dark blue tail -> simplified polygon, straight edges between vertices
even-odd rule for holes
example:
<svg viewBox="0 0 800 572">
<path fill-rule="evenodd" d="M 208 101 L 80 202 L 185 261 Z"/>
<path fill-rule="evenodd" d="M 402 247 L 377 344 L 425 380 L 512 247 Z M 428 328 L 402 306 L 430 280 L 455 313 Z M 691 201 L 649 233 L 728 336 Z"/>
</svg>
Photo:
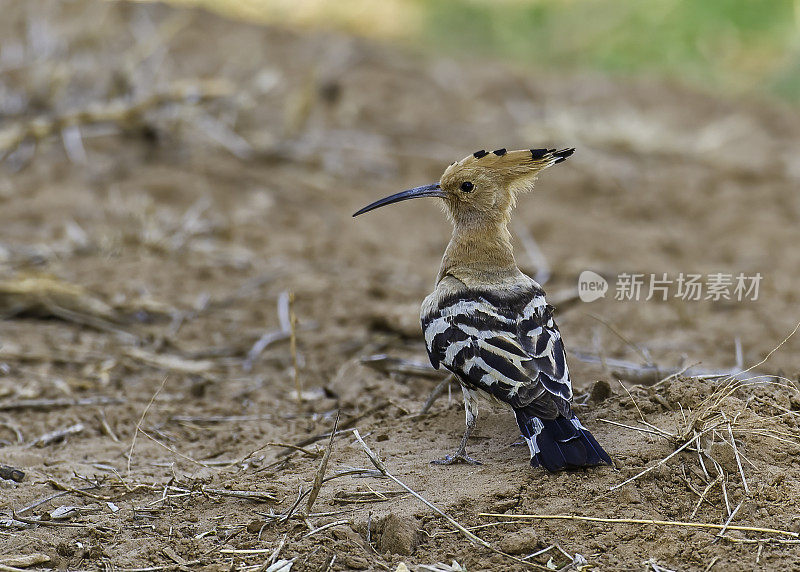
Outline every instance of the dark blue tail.
<svg viewBox="0 0 800 572">
<path fill-rule="evenodd" d="M 551 420 L 544 420 L 517 409 L 515 413 L 519 427 L 530 448 L 531 454 L 530 462 L 533 467 L 542 466 L 551 472 L 612 463 L 611 459 L 587 429 L 583 427 L 574 414 L 570 419 L 561 416 Z"/>
</svg>

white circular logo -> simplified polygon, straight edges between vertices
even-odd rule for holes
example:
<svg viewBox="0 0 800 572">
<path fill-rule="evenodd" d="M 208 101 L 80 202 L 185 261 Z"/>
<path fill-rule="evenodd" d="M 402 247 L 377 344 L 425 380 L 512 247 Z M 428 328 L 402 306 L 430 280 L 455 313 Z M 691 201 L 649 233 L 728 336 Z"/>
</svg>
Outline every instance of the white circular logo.
<svg viewBox="0 0 800 572">
<path fill-rule="evenodd" d="M 590 270 L 585 270 L 579 275 L 578 284 L 578 294 L 581 301 L 586 302 L 592 302 L 600 298 L 604 297 L 608 289 L 608 282 L 600 275 Z"/>
</svg>

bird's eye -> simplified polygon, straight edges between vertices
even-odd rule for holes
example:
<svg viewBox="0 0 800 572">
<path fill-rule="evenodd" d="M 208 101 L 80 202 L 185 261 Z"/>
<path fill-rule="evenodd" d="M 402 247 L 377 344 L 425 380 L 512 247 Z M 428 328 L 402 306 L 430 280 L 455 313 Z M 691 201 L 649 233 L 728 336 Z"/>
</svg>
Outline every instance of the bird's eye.
<svg viewBox="0 0 800 572">
<path fill-rule="evenodd" d="M 466 192 L 471 192 L 474 188 L 474 187 L 473 183 L 469 181 L 464 181 L 460 186 L 461 191 Z"/>
</svg>

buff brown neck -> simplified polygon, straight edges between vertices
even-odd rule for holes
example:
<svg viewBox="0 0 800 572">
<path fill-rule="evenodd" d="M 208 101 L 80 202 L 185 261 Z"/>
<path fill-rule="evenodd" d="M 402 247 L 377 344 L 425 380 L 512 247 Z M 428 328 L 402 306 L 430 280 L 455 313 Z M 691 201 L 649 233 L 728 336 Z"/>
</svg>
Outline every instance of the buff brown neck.
<svg viewBox="0 0 800 572">
<path fill-rule="evenodd" d="M 451 275 L 466 283 L 490 283 L 501 277 L 519 273 L 515 262 L 507 220 L 483 221 L 467 223 L 457 223 L 454 228 L 452 237 L 445 251 L 437 280 L 437 284 L 445 275 Z"/>
</svg>

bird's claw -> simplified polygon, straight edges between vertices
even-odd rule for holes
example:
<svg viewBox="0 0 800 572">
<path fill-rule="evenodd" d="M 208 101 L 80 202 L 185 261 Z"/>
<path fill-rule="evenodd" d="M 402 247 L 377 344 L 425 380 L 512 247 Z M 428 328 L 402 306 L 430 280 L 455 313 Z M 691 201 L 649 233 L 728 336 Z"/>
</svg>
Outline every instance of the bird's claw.
<svg viewBox="0 0 800 572">
<path fill-rule="evenodd" d="M 449 454 L 442 459 L 432 460 L 430 464 L 443 465 L 451 465 L 460 463 L 464 463 L 474 465 L 483 465 L 480 461 L 474 459 L 463 452 L 457 452 L 451 455 Z"/>
</svg>

